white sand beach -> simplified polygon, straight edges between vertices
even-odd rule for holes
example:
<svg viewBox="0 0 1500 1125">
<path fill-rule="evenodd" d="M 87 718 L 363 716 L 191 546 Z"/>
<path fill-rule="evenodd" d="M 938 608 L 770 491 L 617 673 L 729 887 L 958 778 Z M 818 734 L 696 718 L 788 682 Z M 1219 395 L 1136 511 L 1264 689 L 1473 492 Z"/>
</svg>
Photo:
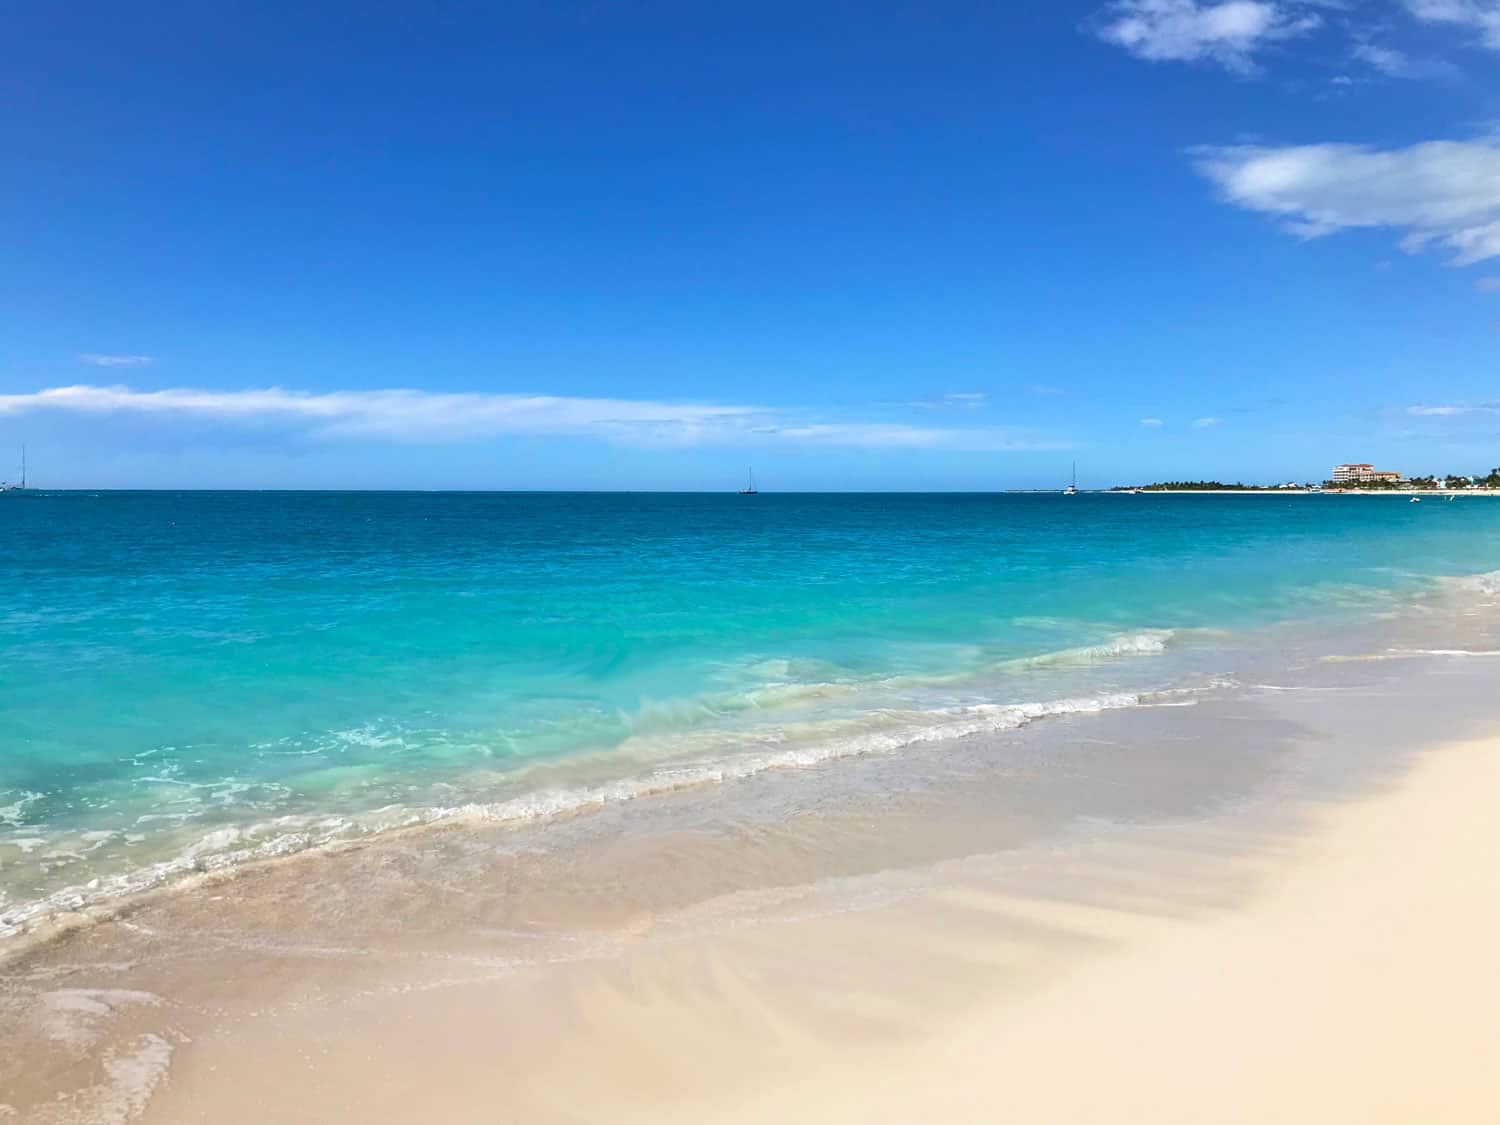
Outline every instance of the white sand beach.
<svg viewBox="0 0 1500 1125">
<path fill-rule="evenodd" d="M 1316 807 L 1306 827 L 1289 835 L 1236 825 L 1188 824 L 1111 834 L 1032 868 L 959 865 L 930 888 L 866 910 L 763 912 L 758 922 L 701 938 L 633 945 L 628 923 L 615 931 L 625 950 L 619 958 L 454 987 L 435 976 L 331 1006 L 310 1001 L 269 1024 L 246 1026 L 186 1048 L 144 1115 L 152 1122 L 280 1120 L 734 1122 L 794 1121 L 1475 1123 L 1500 1121 L 1500 869 L 1499 738 L 1434 747 L 1379 792 Z M 1080 887 L 1112 888 L 1087 902 Z"/>
<path fill-rule="evenodd" d="M 830 1051 L 815 1075 L 764 1092 L 705 1120 L 1120 1122 L 1480 1123 L 1500 1121 L 1500 863 L 1500 818 L 1500 740 L 1434 749 L 1395 790 L 1328 813 L 1326 824 L 1266 876 L 1264 889 L 1245 908 L 1213 920 L 1188 922 L 1146 933 L 1104 912 L 1076 921 L 1123 945 L 1119 952 L 1088 960 L 1032 996 L 992 1000 L 912 1050 Z"/>
</svg>

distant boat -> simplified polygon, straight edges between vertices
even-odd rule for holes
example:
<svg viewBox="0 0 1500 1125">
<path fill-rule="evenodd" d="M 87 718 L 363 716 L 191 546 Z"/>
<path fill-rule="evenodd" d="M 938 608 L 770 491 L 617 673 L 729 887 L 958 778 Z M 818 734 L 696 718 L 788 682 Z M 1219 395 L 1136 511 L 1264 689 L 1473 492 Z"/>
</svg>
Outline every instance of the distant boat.
<svg viewBox="0 0 1500 1125">
<path fill-rule="evenodd" d="M 753 475 L 753 467 L 749 470 L 747 487 L 740 490 L 738 494 L 743 496 L 748 495 L 758 495 L 758 491 L 755 486 Z"/>
<path fill-rule="evenodd" d="M 20 478 L 19 483 L 0 482 L 0 492 L 19 492 L 27 490 L 26 449 L 23 443 L 21 450 Z"/>
<path fill-rule="evenodd" d="M 1410 503 L 1416 504 L 1421 502 L 1421 498 L 1415 496 L 1410 498 Z"/>
<path fill-rule="evenodd" d="M 1070 484 L 1067 488 L 1063 490 L 1063 495 L 1077 495 L 1076 480 L 1076 460 L 1072 467 L 1072 479 Z"/>
</svg>

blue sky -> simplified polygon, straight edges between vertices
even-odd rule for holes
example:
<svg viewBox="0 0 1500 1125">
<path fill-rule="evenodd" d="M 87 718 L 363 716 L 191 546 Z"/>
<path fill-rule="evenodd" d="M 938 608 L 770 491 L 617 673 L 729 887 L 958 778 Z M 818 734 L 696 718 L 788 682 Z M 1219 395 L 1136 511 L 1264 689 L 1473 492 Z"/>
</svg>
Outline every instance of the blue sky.
<svg viewBox="0 0 1500 1125">
<path fill-rule="evenodd" d="M 1500 465 L 1500 390 L 1495 387 L 1500 260 L 1500 0 L 1126 0 L 1116 3 L 632 4 L 18 5 L 1 48 L 0 478 L 24 439 L 36 484 L 55 486 L 734 488 L 751 462 L 765 488 L 989 488 L 1057 485 L 1074 459 L 1087 486 L 1163 477 L 1308 478 L 1347 458 L 1412 472 Z"/>
</svg>

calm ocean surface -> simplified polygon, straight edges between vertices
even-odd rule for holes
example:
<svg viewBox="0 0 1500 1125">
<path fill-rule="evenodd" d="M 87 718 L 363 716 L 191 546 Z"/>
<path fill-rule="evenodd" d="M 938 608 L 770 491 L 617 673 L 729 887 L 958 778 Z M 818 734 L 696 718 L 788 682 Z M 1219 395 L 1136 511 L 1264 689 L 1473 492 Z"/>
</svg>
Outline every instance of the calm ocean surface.
<svg viewBox="0 0 1500 1125">
<path fill-rule="evenodd" d="M 41 493 L 0 497 L 0 935 L 50 910 L 154 884 L 167 877 L 402 825 L 453 817 L 524 818 L 785 765 L 920 746 L 923 741 L 1011 728 L 1050 714 L 1122 706 L 1209 673 L 1225 638 L 1290 620 L 1342 621 L 1392 610 L 1431 589 L 1436 578 L 1500 570 L 1500 502 L 1479 498 L 1411 505 L 1398 498 L 953 495 L 289 494 L 193 493 Z"/>
</svg>

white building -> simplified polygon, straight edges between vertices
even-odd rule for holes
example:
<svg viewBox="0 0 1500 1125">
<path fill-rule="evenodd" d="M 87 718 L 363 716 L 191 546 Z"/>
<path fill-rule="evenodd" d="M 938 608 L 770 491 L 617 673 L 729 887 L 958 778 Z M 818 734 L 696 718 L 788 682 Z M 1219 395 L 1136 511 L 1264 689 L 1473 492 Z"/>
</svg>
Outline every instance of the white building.
<svg viewBox="0 0 1500 1125">
<path fill-rule="evenodd" d="M 1372 464 L 1365 463 L 1348 463 L 1334 466 L 1331 479 L 1336 484 L 1365 483 L 1398 483 L 1401 475 L 1396 472 L 1375 470 Z"/>
</svg>

